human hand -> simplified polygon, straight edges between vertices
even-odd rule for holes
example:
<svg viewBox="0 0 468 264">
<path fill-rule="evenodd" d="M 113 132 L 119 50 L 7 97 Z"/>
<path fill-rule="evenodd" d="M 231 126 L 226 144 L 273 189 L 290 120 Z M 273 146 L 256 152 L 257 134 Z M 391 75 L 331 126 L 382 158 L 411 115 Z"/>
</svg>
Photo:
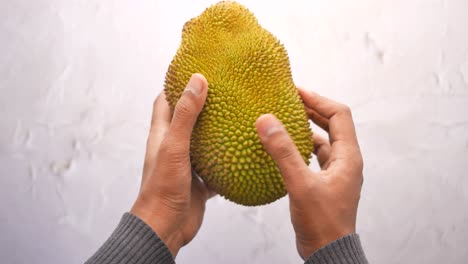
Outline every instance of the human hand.
<svg viewBox="0 0 468 264">
<path fill-rule="evenodd" d="M 322 247 L 340 238 L 355 232 L 357 210 L 363 178 L 363 162 L 357 139 L 350 109 L 346 106 L 320 96 L 315 93 L 298 89 L 304 102 L 307 114 L 311 120 L 329 133 L 330 141 L 316 134 L 313 135 L 316 155 L 322 170 L 318 172 L 312 172 L 304 162 L 293 141 L 280 121 L 270 114 L 264 115 L 257 119 L 256 126 L 260 138 L 265 148 L 276 162 L 284 179 L 286 188 L 289 194 L 291 219 L 296 235 L 296 244 L 299 255 L 304 259 Z"/>
<path fill-rule="evenodd" d="M 207 81 L 201 74 L 193 74 L 186 88 L 178 102 L 172 114 L 164 94 L 159 95 L 154 104 L 150 133 L 148 139 L 142 182 L 139 194 L 130 212 L 137 216 L 152 228 L 168 247 L 175 258 L 180 248 L 192 240 L 201 226 L 207 199 L 214 195 L 197 176 L 192 176 L 191 166 L 189 153 L 191 133 L 194 125 L 207 97 Z"/>
</svg>

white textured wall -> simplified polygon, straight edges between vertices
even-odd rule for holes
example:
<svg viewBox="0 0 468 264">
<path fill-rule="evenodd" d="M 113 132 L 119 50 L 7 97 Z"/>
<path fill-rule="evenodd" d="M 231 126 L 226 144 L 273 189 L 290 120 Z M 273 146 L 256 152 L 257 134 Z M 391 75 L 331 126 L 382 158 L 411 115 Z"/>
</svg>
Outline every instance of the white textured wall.
<svg viewBox="0 0 468 264">
<path fill-rule="evenodd" d="M 81 263 L 97 249 L 115 227 L 122 213 L 130 208 L 138 190 L 146 137 L 153 99 L 161 91 L 166 69 L 179 44 L 182 24 L 215 1 L 33 0 L 0 0 L 0 257 L 3 263 Z M 295 80 L 297 84 L 348 104 L 352 107 L 365 160 L 365 181 L 359 213 L 358 226 L 369 260 L 374 263 L 466 263 L 468 253 L 468 0 L 379 0 L 241 1 L 256 14 L 262 25 L 278 36 L 289 51 Z M 215 198 L 208 203 L 206 219 L 198 237 L 178 255 L 178 263 L 301 263 L 295 248 L 292 228 L 289 219 L 287 198 L 261 208 L 246 208 Z"/>
</svg>

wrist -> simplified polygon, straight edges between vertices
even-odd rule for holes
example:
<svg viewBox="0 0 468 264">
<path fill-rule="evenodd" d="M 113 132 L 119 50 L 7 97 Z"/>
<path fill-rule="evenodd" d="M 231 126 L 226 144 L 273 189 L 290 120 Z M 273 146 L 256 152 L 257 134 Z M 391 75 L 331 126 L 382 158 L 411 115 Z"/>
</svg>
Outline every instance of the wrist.
<svg viewBox="0 0 468 264">
<path fill-rule="evenodd" d="M 137 200 L 130 211 L 131 213 L 139 218 L 152 229 L 167 247 L 171 253 L 174 259 L 183 244 L 183 240 L 182 235 L 174 222 L 168 221 L 166 217 L 160 215 L 156 207 L 148 205 L 149 204 L 145 202 L 138 199 Z"/>
<path fill-rule="evenodd" d="M 301 257 L 305 260 L 317 251 L 331 243 L 344 237 L 354 233 L 354 231 L 349 230 L 347 231 L 339 232 L 332 234 L 325 234 L 317 237 L 313 239 L 309 239 L 301 237 L 296 234 L 296 243 L 298 252 Z"/>
</svg>

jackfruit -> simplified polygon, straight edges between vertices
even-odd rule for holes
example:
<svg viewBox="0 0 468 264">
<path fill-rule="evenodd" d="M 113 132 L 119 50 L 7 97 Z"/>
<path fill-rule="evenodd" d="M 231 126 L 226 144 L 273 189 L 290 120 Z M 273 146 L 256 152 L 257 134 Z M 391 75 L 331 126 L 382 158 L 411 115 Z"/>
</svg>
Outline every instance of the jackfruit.
<svg viewBox="0 0 468 264">
<path fill-rule="evenodd" d="M 227 199 L 236 203 L 250 206 L 268 204 L 284 196 L 286 191 L 280 171 L 270 156 L 263 147 L 256 132 L 255 125 L 256 119 L 263 114 L 271 113 L 281 120 L 294 141 L 304 160 L 308 164 L 313 150 L 312 135 L 304 107 L 293 82 L 287 52 L 277 38 L 260 26 L 255 17 L 247 8 L 235 2 L 224 1 L 207 8 L 201 15 L 190 20 L 183 27 L 181 44 L 169 67 L 165 80 L 165 91 L 170 107 L 174 108 L 192 74 L 197 73 L 203 74 L 209 83 L 207 100 L 192 133 L 190 154 L 192 167 L 210 188 Z"/>
</svg>

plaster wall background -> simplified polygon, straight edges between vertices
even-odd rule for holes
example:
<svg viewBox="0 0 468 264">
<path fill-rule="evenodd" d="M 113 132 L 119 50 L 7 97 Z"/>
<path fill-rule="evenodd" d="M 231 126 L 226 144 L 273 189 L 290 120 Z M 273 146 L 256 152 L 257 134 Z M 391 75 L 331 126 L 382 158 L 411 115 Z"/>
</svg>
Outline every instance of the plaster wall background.
<svg viewBox="0 0 468 264">
<path fill-rule="evenodd" d="M 3 263 L 81 263 L 100 246 L 117 224 L 122 214 L 130 208 L 138 190 L 153 100 L 162 89 L 166 70 L 179 44 L 183 24 L 216 1 L 83 0 L 0 0 L 0 257 Z M 254 12 L 262 25 L 276 35 L 285 45 L 289 53 L 296 84 L 347 104 L 352 107 L 365 162 L 365 180 L 358 218 L 358 230 L 371 263 L 465 263 L 468 258 L 468 60 L 468 0 L 374 0 L 246 1 L 241 2 Z M 209 201 L 204 224 L 194 241 L 180 252 L 177 263 L 302 263 L 296 252 L 286 197 L 265 207 L 251 208 L 237 206 L 218 197 Z"/>
</svg>

